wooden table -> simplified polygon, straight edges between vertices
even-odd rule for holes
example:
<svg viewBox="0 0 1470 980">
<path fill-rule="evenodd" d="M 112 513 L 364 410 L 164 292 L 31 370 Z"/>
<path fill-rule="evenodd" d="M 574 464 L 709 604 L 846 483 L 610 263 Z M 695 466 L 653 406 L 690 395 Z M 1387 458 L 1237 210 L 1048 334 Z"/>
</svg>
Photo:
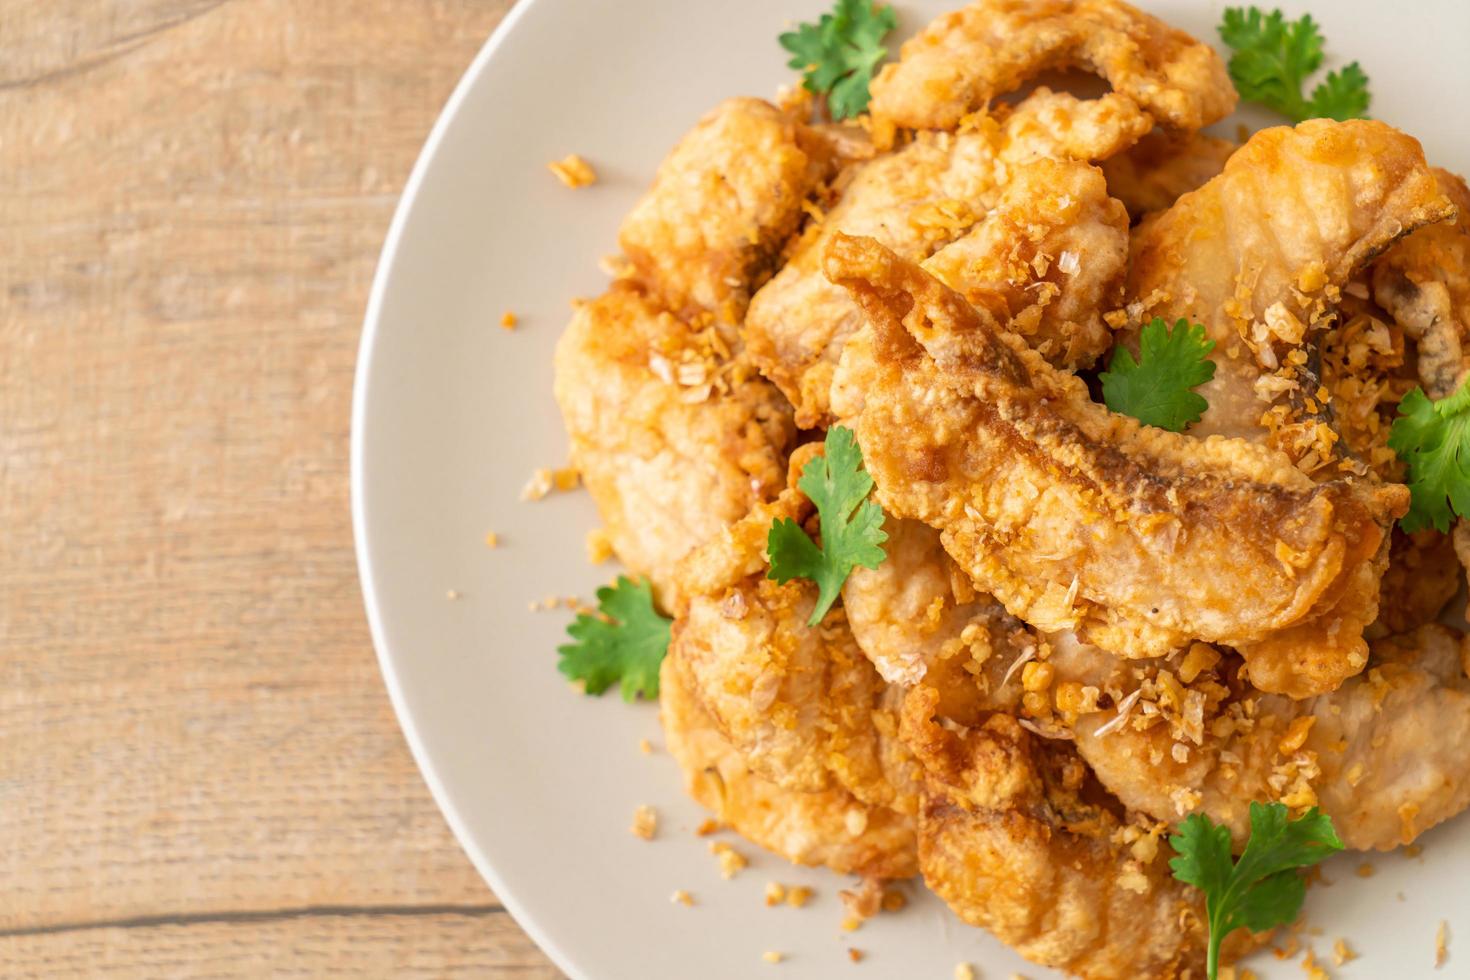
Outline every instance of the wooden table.
<svg viewBox="0 0 1470 980">
<path fill-rule="evenodd" d="M 377 673 L 358 592 L 348 514 L 348 422 L 353 368 L 365 296 L 387 222 L 416 153 L 454 82 L 509 5 L 509 0 L 6 0 L 0 12 L 0 723 L 0 976 L 559 976 L 480 881 L 445 827 L 408 755 Z"/>
</svg>

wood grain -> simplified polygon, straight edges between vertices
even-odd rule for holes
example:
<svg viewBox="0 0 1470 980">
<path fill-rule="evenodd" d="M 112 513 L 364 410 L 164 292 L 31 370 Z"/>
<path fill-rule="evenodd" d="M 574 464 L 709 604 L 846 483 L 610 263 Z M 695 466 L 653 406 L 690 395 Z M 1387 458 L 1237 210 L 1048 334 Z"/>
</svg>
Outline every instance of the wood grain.
<svg viewBox="0 0 1470 980">
<path fill-rule="evenodd" d="M 0 976 L 71 976 L 103 964 L 115 976 L 454 975 L 558 976 L 497 905 L 447 832 L 406 752 L 376 671 L 357 587 L 348 514 L 347 443 L 352 371 L 366 289 L 398 191 L 443 99 L 510 2 L 495 0 L 9 0 L 0 23 L 0 682 Z"/>
</svg>

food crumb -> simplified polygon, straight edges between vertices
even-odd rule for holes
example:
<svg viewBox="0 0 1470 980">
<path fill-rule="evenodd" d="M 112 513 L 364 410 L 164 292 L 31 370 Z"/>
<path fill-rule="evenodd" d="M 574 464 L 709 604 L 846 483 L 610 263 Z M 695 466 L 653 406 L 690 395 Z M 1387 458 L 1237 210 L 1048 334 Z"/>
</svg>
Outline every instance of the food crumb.
<svg viewBox="0 0 1470 980">
<path fill-rule="evenodd" d="M 850 932 L 855 931 L 861 927 L 863 920 L 855 916 L 847 916 L 842 920 L 841 925 L 842 930 Z"/>
<path fill-rule="evenodd" d="M 451 601 L 459 599 L 461 594 L 456 589 L 448 589 L 446 593 L 446 598 Z"/>
<path fill-rule="evenodd" d="M 865 955 L 863 951 L 859 949 L 849 947 L 847 951 L 848 956 L 851 962 L 856 963 L 861 962 Z"/>
<path fill-rule="evenodd" d="M 1296 935 L 1287 936 L 1286 942 L 1283 946 L 1274 948 L 1273 953 L 1279 961 L 1293 958 L 1300 949 L 1300 940 Z"/>
<path fill-rule="evenodd" d="M 843 890 L 838 894 L 849 916 L 860 921 L 872 917 L 880 911 L 884 897 L 884 889 L 880 879 L 868 877 L 863 879 L 857 888 Z"/>
<path fill-rule="evenodd" d="M 500 325 L 507 330 L 514 330 L 518 323 L 518 317 L 514 312 L 506 311 L 502 316 L 500 320 Z"/>
<path fill-rule="evenodd" d="M 657 826 L 657 814 L 653 807 L 646 805 L 641 805 L 636 808 L 630 831 L 636 836 L 646 841 L 654 838 Z"/>
<path fill-rule="evenodd" d="M 1364 862 L 1357 867 L 1355 872 L 1358 877 L 1363 878 L 1368 878 L 1373 876 L 1376 870 L 1373 864 L 1369 862 Z"/>
<path fill-rule="evenodd" d="M 1441 920 L 1436 930 L 1435 951 L 1435 968 L 1437 969 L 1443 966 L 1447 960 L 1448 928 L 1446 920 Z"/>
<path fill-rule="evenodd" d="M 548 468 L 538 468 L 533 473 L 531 477 L 522 489 L 520 496 L 521 501 L 537 501 L 542 499 L 550 493 L 553 485 L 553 477 L 552 470 Z"/>
<path fill-rule="evenodd" d="M 708 836 L 720 830 L 721 826 L 719 822 L 712 818 L 706 818 L 696 829 L 697 836 Z"/>
<path fill-rule="evenodd" d="M 785 901 L 787 894 L 785 887 L 779 883 L 773 881 L 767 883 L 765 891 L 765 904 L 769 907 L 773 907 L 781 904 Z"/>
<path fill-rule="evenodd" d="M 784 959 L 784 955 L 777 951 L 767 951 L 761 955 L 764 960 L 769 963 L 776 964 L 780 963 Z"/>
<path fill-rule="evenodd" d="M 596 182 L 597 176 L 590 164 L 577 154 L 573 153 L 559 160 L 547 164 L 548 169 L 567 186 L 574 189 L 588 186 Z"/>
<path fill-rule="evenodd" d="M 729 844 L 722 841 L 715 841 L 710 846 L 711 853 L 717 855 L 721 876 L 727 880 L 733 879 L 742 870 L 749 865 L 748 859 Z"/>
<path fill-rule="evenodd" d="M 801 908 L 805 906 L 812 896 L 812 889 L 803 885 L 800 885 L 791 887 L 787 894 L 787 901 L 789 905 L 795 908 Z"/>
<path fill-rule="evenodd" d="M 493 531 L 489 531 L 485 534 L 484 542 L 487 548 L 494 549 L 498 548 L 500 541 L 499 535 Z"/>
<path fill-rule="evenodd" d="M 1314 950 L 1309 949 L 1300 964 L 1309 980 L 1330 980 L 1326 971 L 1316 962 Z"/>
<path fill-rule="evenodd" d="M 900 911 L 906 907 L 908 901 L 904 893 L 896 889 L 889 889 L 884 892 L 881 903 L 882 910 L 891 913 Z"/>
<path fill-rule="evenodd" d="M 575 467 L 569 466 L 552 471 L 553 481 L 557 490 L 564 492 L 576 489 L 580 484 L 580 471 Z"/>
<path fill-rule="evenodd" d="M 965 962 L 961 962 L 956 965 L 953 972 L 954 980 L 975 980 L 976 974 L 973 966 L 969 963 Z"/>
<path fill-rule="evenodd" d="M 693 897 L 690 893 L 683 889 L 679 889 L 674 891 L 670 899 L 672 903 L 680 904 L 688 907 L 692 907 L 694 903 Z"/>
<path fill-rule="evenodd" d="M 589 563 L 597 565 L 605 562 L 612 557 L 613 551 L 609 536 L 606 530 L 602 528 L 596 528 L 588 532 L 585 541 L 586 551 Z"/>
<path fill-rule="evenodd" d="M 1423 846 L 1416 843 L 1408 845 L 1404 848 L 1404 855 L 1409 858 L 1415 858 L 1419 856 L 1423 853 Z"/>
<path fill-rule="evenodd" d="M 1333 948 L 1333 959 L 1334 965 L 1342 966 L 1358 957 L 1358 954 L 1352 950 L 1344 939 L 1340 938 L 1335 941 Z"/>
<path fill-rule="evenodd" d="M 639 745 L 640 752 L 645 755 L 651 755 L 654 751 L 653 746 L 650 740 L 646 738 L 640 740 Z"/>
</svg>

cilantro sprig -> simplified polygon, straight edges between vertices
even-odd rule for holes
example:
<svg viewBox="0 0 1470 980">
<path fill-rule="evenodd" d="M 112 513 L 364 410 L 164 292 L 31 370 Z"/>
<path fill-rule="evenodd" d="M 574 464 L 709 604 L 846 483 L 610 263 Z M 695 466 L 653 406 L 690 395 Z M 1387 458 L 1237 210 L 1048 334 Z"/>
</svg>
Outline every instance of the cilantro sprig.
<svg viewBox="0 0 1470 980">
<path fill-rule="evenodd" d="M 1312 118 L 1348 119 L 1365 117 L 1370 104 L 1369 79 L 1356 61 L 1337 71 L 1329 72 L 1307 97 L 1303 92 L 1305 80 L 1322 65 L 1324 40 L 1317 24 L 1309 14 L 1288 22 L 1279 9 L 1266 14 L 1257 7 L 1227 8 L 1217 31 L 1233 52 L 1228 65 L 1230 75 L 1242 98 L 1263 104 L 1297 122 Z"/>
<path fill-rule="evenodd" d="M 623 699 L 630 702 L 639 695 L 652 700 L 659 694 L 659 668 L 669 646 L 671 621 L 658 613 L 654 606 L 651 586 L 646 579 L 635 581 L 620 575 L 615 585 L 601 588 L 596 592 L 599 603 L 597 614 L 581 612 L 566 630 L 575 642 L 558 647 L 558 670 L 570 679 L 584 681 L 586 694 L 599 695 L 619 681 Z"/>
<path fill-rule="evenodd" d="M 800 23 L 794 31 L 781 34 L 778 39 L 781 46 L 792 54 L 788 67 L 802 71 L 804 88 L 815 94 L 826 95 L 831 117 L 838 120 L 860 115 L 867 107 L 870 99 L 869 84 L 876 69 L 887 56 L 887 48 L 880 42 L 896 25 L 896 17 L 891 7 L 877 5 L 871 0 L 837 0 L 832 12 L 821 16 L 817 23 Z"/>
<path fill-rule="evenodd" d="M 820 587 L 818 599 L 807 626 L 817 626 L 833 604 L 853 567 L 877 568 L 887 555 L 881 546 L 888 536 L 881 528 L 885 518 L 880 506 L 867 498 L 875 483 L 862 466 L 862 456 L 851 430 L 835 425 L 826 433 L 823 456 L 812 459 L 803 470 L 797 486 L 813 501 L 819 514 L 822 542 L 820 548 L 790 517 L 774 521 L 768 535 L 767 548 L 770 560 L 768 577 L 783 584 L 795 578 L 811 579 Z"/>
<path fill-rule="evenodd" d="M 1410 533 L 1432 526 L 1443 533 L 1449 530 L 1453 514 L 1460 517 L 1470 516 L 1470 379 L 1452 394 L 1437 401 L 1431 401 L 1419 387 L 1414 388 L 1399 402 L 1398 415 L 1391 428 L 1388 443 L 1407 465 L 1411 501 L 1409 511 L 1400 521 L 1403 531 Z"/>
<path fill-rule="evenodd" d="M 1177 432 L 1198 420 L 1209 405 L 1193 388 L 1213 378 L 1217 366 L 1207 357 L 1215 347 L 1215 341 L 1206 339 L 1203 326 L 1180 319 L 1171 330 L 1161 318 L 1156 317 L 1141 331 L 1138 360 L 1122 345 L 1115 347 L 1108 369 L 1100 374 L 1104 403 L 1113 411 L 1132 416 L 1145 424 Z"/>
<path fill-rule="evenodd" d="M 1263 804 L 1252 801 L 1249 813 L 1251 831 L 1248 843 L 1238 862 L 1232 858 L 1231 834 L 1227 826 L 1214 824 L 1206 814 L 1193 814 L 1180 824 L 1179 833 L 1168 840 L 1178 856 L 1169 861 L 1176 879 L 1199 888 L 1205 895 L 1209 929 L 1208 978 L 1216 980 L 1220 949 L 1225 937 L 1240 927 L 1256 933 L 1294 921 L 1305 898 L 1305 883 L 1297 870 L 1313 866 L 1343 847 L 1328 817 L 1314 808 L 1292 821 L 1285 805 L 1279 803 Z"/>
</svg>

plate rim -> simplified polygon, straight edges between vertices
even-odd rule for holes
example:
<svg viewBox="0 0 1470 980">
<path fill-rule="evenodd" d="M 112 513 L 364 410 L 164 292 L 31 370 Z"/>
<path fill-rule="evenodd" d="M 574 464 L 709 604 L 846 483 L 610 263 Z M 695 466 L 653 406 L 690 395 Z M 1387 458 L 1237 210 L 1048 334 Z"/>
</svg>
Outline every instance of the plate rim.
<svg viewBox="0 0 1470 980">
<path fill-rule="evenodd" d="M 404 233 L 429 173 L 453 124 L 491 62 L 527 12 L 540 0 L 516 0 L 474 56 L 439 112 L 405 182 L 381 247 L 369 292 L 356 356 L 349 433 L 349 495 L 356 568 L 374 654 L 399 728 L 433 800 L 459 846 L 498 901 L 558 969 L 572 978 L 583 976 L 541 926 L 519 902 L 469 831 L 468 821 L 455 804 L 447 786 L 436 769 L 406 701 L 399 670 L 389 644 L 375 580 L 375 562 L 368 528 L 365 463 L 368 393 L 387 292 L 397 264 Z"/>
</svg>

